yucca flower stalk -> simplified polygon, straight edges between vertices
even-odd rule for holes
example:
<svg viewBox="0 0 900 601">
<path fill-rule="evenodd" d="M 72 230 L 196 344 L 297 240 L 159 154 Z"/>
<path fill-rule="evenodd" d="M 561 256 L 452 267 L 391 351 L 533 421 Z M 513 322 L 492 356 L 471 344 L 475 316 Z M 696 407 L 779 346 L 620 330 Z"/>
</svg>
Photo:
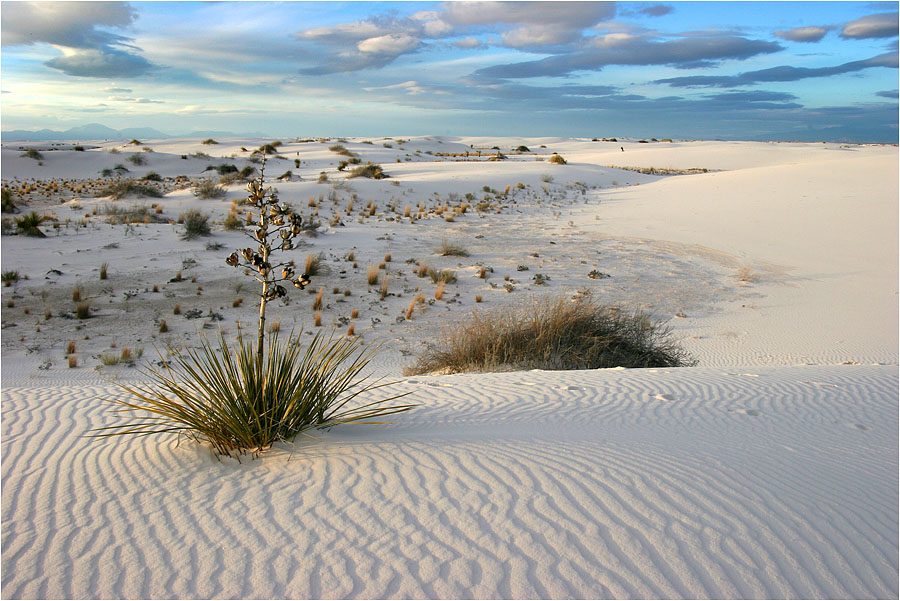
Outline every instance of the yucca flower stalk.
<svg viewBox="0 0 900 601">
<path fill-rule="evenodd" d="M 276 191 L 264 185 L 265 158 L 263 160 L 259 177 L 248 184 L 248 205 L 258 213 L 248 223 L 256 226 L 255 230 L 244 233 L 258 244 L 256 250 L 249 247 L 234 252 L 226 258 L 226 263 L 234 267 L 249 269 L 257 274 L 255 278 L 261 285 L 256 353 L 259 361 L 263 361 L 265 332 L 266 306 L 269 301 L 286 296 L 287 290 L 281 283 L 288 283 L 302 290 L 310 281 L 308 273 L 296 274 L 294 260 L 273 264 L 272 256 L 273 252 L 290 250 L 294 248 L 293 240 L 303 232 L 302 216 L 294 213 L 286 203 L 280 203 Z"/>
</svg>

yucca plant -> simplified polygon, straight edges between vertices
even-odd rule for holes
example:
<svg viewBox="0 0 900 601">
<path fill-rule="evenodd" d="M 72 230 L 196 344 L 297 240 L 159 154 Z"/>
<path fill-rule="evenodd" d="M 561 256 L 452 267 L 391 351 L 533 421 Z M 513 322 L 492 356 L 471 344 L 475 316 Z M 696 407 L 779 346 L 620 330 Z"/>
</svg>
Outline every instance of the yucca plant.
<svg viewBox="0 0 900 601">
<path fill-rule="evenodd" d="M 47 237 L 39 228 L 40 225 L 49 219 L 47 216 L 41 215 L 34 211 L 16 219 L 15 223 L 17 231 L 27 236 L 38 237 Z"/>
<path fill-rule="evenodd" d="M 216 347 L 203 335 L 200 339 L 200 350 L 170 350 L 172 358 L 161 357 L 163 368 L 149 367 L 145 373 L 149 380 L 148 385 L 121 386 L 130 399 L 108 399 L 135 422 L 96 429 L 94 436 L 147 435 L 174 431 L 211 445 L 216 453 L 233 456 L 248 452 L 258 454 L 279 440 L 290 440 L 307 428 L 328 427 L 348 422 L 375 423 L 368 420 L 409 410 L 411 405 L 385 405 L 403 394 L 357 406 L 347 405 L 359 395 L 388 384 L 366 383 L 359 375 L 377 350 L 363 350 L 355 338 L 316 335 L 304 352 L 293 332 L 283 344 L 277 329 L 270 332 L 267 345 L 265 324 L 267 303 L 288 293 L 281 283 L 288 282 L 301 289 L 311 282 L 307 274 L 295 276 L 293 260 L 275 263 L 272 253 L 294 249 L 292 239 L 302 233 L 302 217 L 295 215 L 285 203 L 279 204 L 275 190 L 264 187 L 264 159 L 259 178 L 248 184 L 249 195 L 247 205 L 256 210 L 252 236 L 258 244 L 256 251 L 249 247 L 228 256 L 226 264 L 250 271 L 261 285 L 258 331 L 255 344 L 239 336 L 237 346 L 231 347 L 221 332 Z"/>
<path fill-rule="evenodd" d="M 164 369 L 150 368 L 146 373 L 150 380 L 149 386 L 119 384 L 134 400 L 112 400 L 118 407 L 117 412 L 129 414 L 134 422 L 98 428 L 92 436 L 107 437 L 129 434 L 139 436 L 175 432 L 211 446 L 218 455 L 235 456 L 248 452 L 257 455 L 279 441 L 290 441 L 306 429 L 329 427 L 346 423 L 379 423 L 375 419 L 409 410 L 411 405 L 384 405 L 405 395 L 400 394 L 358 406 L 347 405 L 360 395 L 389 384 L 367 381 L 360 374 L 378 349 L 364 350 L 356 339 L 317 334 L 305 351 L 292 334 L 286 344 L 281 344 L 276 331 L 269 338 L 265 360 L 260 360 L 252 343 L 241 338 L 233 348 L 220 332 L 218 349 L 203 336 L 200 350 L 174 351 L 172 358 L 164 359 Z"/>
</svg>

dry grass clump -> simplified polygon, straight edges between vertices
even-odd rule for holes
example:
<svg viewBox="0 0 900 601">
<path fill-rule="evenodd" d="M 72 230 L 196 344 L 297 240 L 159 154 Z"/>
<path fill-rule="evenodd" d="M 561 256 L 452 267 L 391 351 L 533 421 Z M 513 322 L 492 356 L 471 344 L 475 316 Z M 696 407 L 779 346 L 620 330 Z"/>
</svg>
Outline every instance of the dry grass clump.
<svg viewBox="0 0 900 601">
<path fill-rule="evenodd" d="M 364 165 L 359 166 L 351 170 L 347 177 L 348 179 L 360 177 L 364 177 L 378 180 L 388 178 L 389 176 L 383 172 L 383 168 L 379 165 L 369 162 Z"/>
<path fill-rule="evenodd" d="M 429 347 L 414 366 L 407 370 L 409 375 L 440 371 L 449 373 L 525 369 L 590 369 L 620 367 L 675 367 L 695 364 L 688 354 L 673 341 L 669 330 L 640 312 L 630 312 L 597 303 L 589 297 L 571 300 L 565 296 L 533 302 L 513 310 L 508 309 L 472 313 L 472 318 L 445 335 L 442 341 Z"/>
<path fill-rule="evenodd" d="M 117 180 L 111 183 L 102 189 L 97 193 L 97 197 L 110 197 L 116 201 L 127 196 L 162 198 L 162 192 L 156 187 L 150 184 L 140 182 L 130 179 L 124 180 Z"/>
<path fill-rule="evenodd" d="M 374 265 L 370 265 L 367 269 L 366 275 L 367 279 L 367 283 L 370 285 L 374 285 L 378 283 L 379 271 L 378 266 Z"/>
<path fill-rule="evenodd" d="M 457 242 L 449 241 L 445 239 L 438 248 L 435 252 L 439 255 L 444 256 L 460 256 L 465 257 L 469 256 L 469 252 L 461 243 Z"/>
<path fill-rule="evenodd" d="M 217 184 L 212 178 L 201 179 L 193 188 L 192 192 L 195 197 L 202 199 L 213 199 L 225 197 L 226 193 L 225 188 L 218 184 Z"/>
<path fill-rule="evenodd" d="M 549 163 L 563 165 L 567 163 L 567 161 L 561 156 L 557 154 L 553 154 L 549 160 L 548 161 Z"/>
<path fill-rule="evenodd" d="M 181 215 L 185 230 L 181 239 L 188 240 L 202 236 L 209 236 L 211 232 L 209 221 L 209 215 L 202 213 L 198 210 L 192 209 Z"/>
<path fill-rule="evenodd" d="M 427 274 L 434 283 L 442 282 L 445 283 L 454 283 L 457 279 L 455 271 L 449 269 L 445 269 L 438 271 L 431 268 L 427 268 Z"/>
</svg>

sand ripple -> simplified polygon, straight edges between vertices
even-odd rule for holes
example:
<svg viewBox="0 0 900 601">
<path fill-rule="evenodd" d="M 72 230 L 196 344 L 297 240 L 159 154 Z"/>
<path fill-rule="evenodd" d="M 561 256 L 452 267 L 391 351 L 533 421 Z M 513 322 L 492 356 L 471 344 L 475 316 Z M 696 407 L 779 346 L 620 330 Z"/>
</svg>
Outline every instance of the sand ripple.
<svg viewBox="0 0 900 601">
<path fill-rule="evenodd" d="M 205 449 L 170 436 L 108 442 L 83 438 L 87 430 L 110 422 L 109 409 L 97 400 L 114 392 L 106 384 L 4 389 L 2 399 L 2 594 L 5 598 L 92 597 L 166 598 L 279 597 L 413 598 L 708 597 L 745 598 L 897 597 L 898 591 L 897 367 L 874 366 L 808 367 L 736 369 L 605 370 L 589 372 L 537 372 L 409 378 L 394 386 L 422 405 L 386 426 L 351 426 L 317 433 L 255 461 L 218 461 Z"/>
</svg>

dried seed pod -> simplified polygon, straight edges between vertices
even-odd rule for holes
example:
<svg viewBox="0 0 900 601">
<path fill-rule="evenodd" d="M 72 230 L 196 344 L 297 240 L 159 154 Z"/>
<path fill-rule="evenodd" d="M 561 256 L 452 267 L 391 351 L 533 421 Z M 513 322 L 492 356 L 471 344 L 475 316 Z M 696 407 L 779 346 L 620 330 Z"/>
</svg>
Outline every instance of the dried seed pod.
<svg viewBox="0 0 900 601">
<path fill-rule="evenodd" d="M 281 230 L 279 233 L 280 237 L 285 240 L 291 237 L 291 232 L 287 230 Z"/>
<path fill-rule="evenodd" d="M 281 250 L 289 250 L 293 249 L 293 245 L 291 241 L 292 240 L 287 239 L 285 240 L 284 240 L 281 246 Z"/>
<path fill-rule="evenodd" d="M 228 265 L 233 266 L 237 266 L 239 262 L 239 258 L 237 252 L 233 252 L 232 254 L 227 257 L 226 262 Z"/>
</svg>

